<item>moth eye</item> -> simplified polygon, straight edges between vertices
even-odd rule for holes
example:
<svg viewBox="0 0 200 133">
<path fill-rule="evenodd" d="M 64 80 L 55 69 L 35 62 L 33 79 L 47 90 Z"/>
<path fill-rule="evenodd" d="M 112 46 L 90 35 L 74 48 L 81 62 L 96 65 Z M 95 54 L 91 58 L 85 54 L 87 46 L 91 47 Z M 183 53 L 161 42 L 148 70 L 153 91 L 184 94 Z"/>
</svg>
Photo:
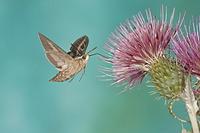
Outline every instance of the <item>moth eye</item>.
<svg viewBox="0 0 200 133">
<path fill-rule="evenodd" d="M 86 58 L 85 54 L 82 58 L 82 59 L 86 59 Z"/>
</svg>

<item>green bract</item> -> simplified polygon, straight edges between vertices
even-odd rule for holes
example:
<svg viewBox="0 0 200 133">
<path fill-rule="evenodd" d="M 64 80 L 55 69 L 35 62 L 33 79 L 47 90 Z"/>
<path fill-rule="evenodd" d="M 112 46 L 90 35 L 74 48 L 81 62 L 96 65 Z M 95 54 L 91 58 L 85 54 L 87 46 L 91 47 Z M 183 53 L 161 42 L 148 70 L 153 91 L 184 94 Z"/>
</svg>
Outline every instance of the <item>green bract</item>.
<svg viewBox="0 0 200 133">
<path fill-rule="evenodd" d="M 156 89 L 159 93 L 162 96 L 168 99 L 173 99 L 178 98 L 183 91 L 185 86 L 185 78 L 183 70 L 179 64 L 177 62 L 170 59 L 163 57 L 159 57 L 161 58 L 155 59 L 154 63 L 152 63 L 149 73 L 150 73 L 151 79 Z"/>
</svg>

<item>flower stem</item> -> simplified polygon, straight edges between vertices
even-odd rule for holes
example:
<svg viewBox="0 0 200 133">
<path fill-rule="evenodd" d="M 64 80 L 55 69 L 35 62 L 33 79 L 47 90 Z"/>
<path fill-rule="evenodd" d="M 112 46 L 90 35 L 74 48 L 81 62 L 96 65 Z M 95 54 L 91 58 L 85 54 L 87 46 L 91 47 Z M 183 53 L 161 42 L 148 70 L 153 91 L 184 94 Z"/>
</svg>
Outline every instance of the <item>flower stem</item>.
<svg viewBox="0 0 200 133">
<path fill-rule="evenodd" d="M 193 133 L 200 133 L 198 125 L 197 117 L 196 114 L 198 110 L 197 101 L 195 99 L 194 95 L 192 91 L 190 76 L 188 76 L 186 80 L 186 86 L 182 96 L 183 100 L 185 103 L 185 104 L 189 117 L 193 131 Z"/>
</svg>

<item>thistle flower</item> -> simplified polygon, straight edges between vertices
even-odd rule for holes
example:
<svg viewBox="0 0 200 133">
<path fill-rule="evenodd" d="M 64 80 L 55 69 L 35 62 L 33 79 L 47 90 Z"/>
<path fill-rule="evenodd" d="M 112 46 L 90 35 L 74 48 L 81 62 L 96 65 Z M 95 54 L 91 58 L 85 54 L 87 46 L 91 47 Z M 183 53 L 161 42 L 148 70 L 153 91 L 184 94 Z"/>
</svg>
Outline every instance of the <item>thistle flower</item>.
<svg viewBox="0 0 200 133">
<path fill-rule="evenodd" d="M 193 27 L 193 31 L 189 30 L 191 29 L 189 25 L 188 29 L 185 25 L 185 29 L 186 35 L 184 36 L 182 31 L 181 34 L 177 34 L 177 35 L 173 40 L 173 50 L 175 53 L 177 57 L 184 66 L 186 70 L 190 73 L 194 74 L 199 77 L 200 75 L 200 38 L 199 33 L 200 27 L 200 23 L 199 21 L 197 25 L 195 25 L 194 20 L 192 25 Z"/>
<path fill-rule="evenodd" d="M 190 70 L 188 66 L 192 66 L 193 73 L 197 74 L 198 71 L 193 71 L 197 68 L 200 68 L 200 63 L 190 63 L 193 62 L 189 60 L 199 59 L 197 60 L 200 61 L 200 56 L 194 57 L 199 53 L 195 53 L 200 50 L 198 34 L 200 27 L 195 34 L 190 34 L 189 39 L 183 37 L 182 41 L 179 36 L 178 39 L 174 39 L 175 46 L 174 50 L 177 55 L 181 61 L 179 62 L 167 56 L 166 55 L 165 51 L 169 45 L 169 43 L 175 36 L 181 25 L 183 18 L 179 17 L 179 19 L 175 26 L 172 25 L 175 11 L 173 11 L 168 24 L 167 20 L 167 9 L 164 11 L 162 6 L 160 16 L 161 16 L 161 20 L 156 19 L 152 14 L 150 10 L 146 10 L 146 18 L 140 13 L 133 18 L 129 20 L 125 23 L 120 25 L 118 29 L 111 36 L 106 44 L 106 49 L 109 53 L 109 57 L 105 58 L 105 61 L 111 64 L 112 68 L 110 69 L 106 69 L 105 74 L 110 76 L 114 79 L 115 83 L 122 84 L 126 84 L 126 87 L 129 88 L 133 87 L 136 83 L 141 82 L 143 78 L 146 74 L 149 74 L 152 82 L 154 84 L 155 88 L 159 94 L 169 101 L 168 106 L 169 112 L 176 118 L 182 122 L 187 122 L 183 120 L 174 113 L 173 114 L 172 106 L 176 99 L 180 99 L 184 101 L 188 112 L 193 131 L 198 131 L 198 126 L 196 116 L 196 112 L 198 109 L 195 105 L 195 100 L 194 95 L 199 96 L 199 92 L 192 93 L 190 78 L 183 67 L 186 66 L 188 70 Z M 188 44 L 186 46 L 182 46 L 182 43 Z M 190 45 L 193 45 L 193 48 L 190 48 Z M 183 61 L 183 65 L 179 64 Z M 184 54 L 180 53 L 184 51 Z"/>
<path fill-rule="evenodd" d="M 178 79 L 181 79 L 181 83 L 176 83 L 170 86 L 166 86 L 167 84 L 163 82 L 158 82 L 161 78 L 166 77 L 169 81 L 168 85 L 170 85 L 172 78 L 173 74 L 181 73 L 181 71 L 176 63 L 171 63 L 165 56 L 165 51 L 168 46 L 170 41 L 174 36 L 178 30 L 182 22 L 180 17 L 175 27 L 172 26 L 175 10 L 173 10 L 168 24 L 167 19 L 167 7 L 165 11 L 162 6 L 160 13 L 161 20 L 156 19 L 152 14 L 150 10 L 146 10 L 146 18 L 140 13 L 134 17 L 123 24 L 121 24 L 117 30 L 111 36 L 106 44 L 106 49 L 110 54 L 109 58 L 105 59 L 105 60 L 112 65 L 111 74 L 110 74 L 114 79 L 115 83 L 126 84 L 127 88 L 132 87 L 137 83 L 142 81 L 143 77 L 148 73 L 153 77 L 153 81 L 158 91 L 162 89 L 159 88 L 164 86 L 168 88 L 167 89 L 173 86 L 175 87 L 182 88 L 182 84 L 183 74 L 176 76 Z M 171 70 L 171 65 L 178 68 L 172 69 Z M 156 69 L 160 65 L 162 69 Z M 154 73 L 158 73 L 157 76 L 152 76 L 156 74 Z M 166 95 L 162 93 L 164 92 L 160 92 L 161 95 Z M 178 70 L 178 72 L 174 71 Z M 167 71 L 167 75 L 165 75 Z"/>
</svg>

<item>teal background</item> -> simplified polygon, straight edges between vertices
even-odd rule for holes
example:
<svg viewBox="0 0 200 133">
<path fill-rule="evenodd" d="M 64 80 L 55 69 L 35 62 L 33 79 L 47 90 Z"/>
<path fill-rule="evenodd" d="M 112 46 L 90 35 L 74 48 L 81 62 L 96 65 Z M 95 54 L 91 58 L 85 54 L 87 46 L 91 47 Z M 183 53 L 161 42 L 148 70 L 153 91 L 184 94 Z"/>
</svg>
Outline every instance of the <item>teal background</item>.
<svg viewBox="0 0 200 133">
<path fill-rule="evenodd" d="M 91 56 L 83 79 L 79 82 L 80 75 L 75 78 L 71 83 L 66 82 L 62 83 L 51 83 L 47 81 L 57 73 L 54 67 L 50 65 L 46 59 L 40 42 L 37 33 L 40 32 L 46 35 L 53 40 L 63 48 L 67 50 L 72 42 L 79 37 L 85 34 L 90 38 L 89 50 L 98 45 L 98 52 L 102 52 L 103 46 L 111 32 L 121 23 L 128 18 L 136 14 L 140 11 L 144 12 L 144 9 L 150 8 L 155 14 L 159 14 L 159 11 L 162 4 L 168 6 L 170 11 L 174 6 L 178 12 L 187 12 L 186 21 L 193 15 L 198 16 L 200 12 L 199 6 L 200 1 L 196 0 L 167 0 L 169 1 L 160 0 L 79 0 L 0 0 L 0 75 L 0 133 L 180 133 L 181 125 L 169 115 L 163 100 L 155 100 L 155 96 L 148 95 L 154 88 L 148 88 L 145 81 L 132 90 L 120 95 L 117 94 L 124 88 L 122 87 L 110 86 L 111 82 L 101 81 L 99 67 L 104 64 L 99 58 Z M 185 111 L 181 105 L 176 111 Z"/>
</svg>

